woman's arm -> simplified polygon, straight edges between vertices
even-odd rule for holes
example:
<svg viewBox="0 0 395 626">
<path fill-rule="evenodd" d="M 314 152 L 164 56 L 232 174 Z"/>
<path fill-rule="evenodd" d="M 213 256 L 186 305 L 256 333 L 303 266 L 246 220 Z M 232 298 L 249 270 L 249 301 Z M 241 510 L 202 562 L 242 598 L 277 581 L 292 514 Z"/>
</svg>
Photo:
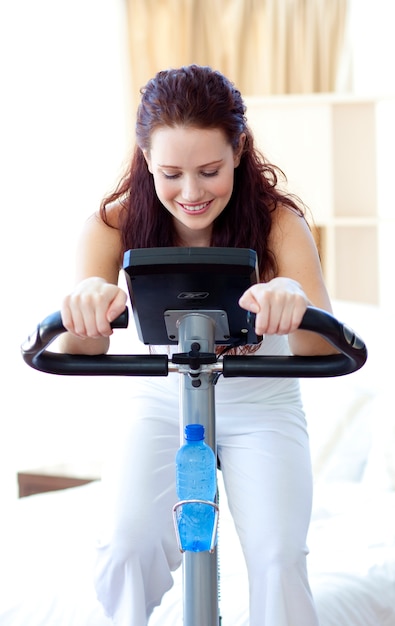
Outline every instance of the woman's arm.
<svg viewBox="0 0 395 626">
<path fill-rule="evenodd" d="M 332 312 L 331 304 L 323 279 L 319 257 L 313 237 L 305 219 L 293 211 L 281 206 L 275 212 L 269 245 L 276 258 L 277 264 L 277 276 L 266 283 L 261 283 L 250 288 L 240 300 L 240 305 L 256 314 L 256 331 L 260 334 L 288 334 L 291 351 L 298 355 L 317 355 L 335 353 L 334 348 L 317 334 L 298 330 L 297 331 L 308 304 Z"/>
<path fill-rule="evenodd" d="M 77 259 L 76 286 L 73 292 L 64 299 L 61 312 L 63 324 L 69 332 L 62 335 L 59 339 L 58 347 L 61 352 L 77 354 L 98 354 L 105 353 L 109 346 L 109 338 L 112 333 L 110 323 L 125 309 L 127 296 L 117 285 L 122 258 L 122 247 L 119 229 L 110 227 L 104 223 L 98 214 L 94 214 L 87 220 L 81 236 L 77 250 Z"/>
</svg>

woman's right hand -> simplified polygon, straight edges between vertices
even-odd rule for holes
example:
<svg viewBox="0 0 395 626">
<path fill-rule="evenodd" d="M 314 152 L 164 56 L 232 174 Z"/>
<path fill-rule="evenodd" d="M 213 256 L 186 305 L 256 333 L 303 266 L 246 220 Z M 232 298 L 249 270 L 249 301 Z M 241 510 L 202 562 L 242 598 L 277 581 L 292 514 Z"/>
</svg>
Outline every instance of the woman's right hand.
<svg viewBox="0 0 395 626">
<path fill-rule="evenodd" d="M 65 297 L 61 309 L 62 321 L 67 331 L 80 339 L 96 339 L 110 336 L 113 331 L 110 324 L 123 312 L 126 306 L 127 295 L 121 288 L 98 277 L 90 277 L 80 282 L 71 294 Z"/>
</svg>

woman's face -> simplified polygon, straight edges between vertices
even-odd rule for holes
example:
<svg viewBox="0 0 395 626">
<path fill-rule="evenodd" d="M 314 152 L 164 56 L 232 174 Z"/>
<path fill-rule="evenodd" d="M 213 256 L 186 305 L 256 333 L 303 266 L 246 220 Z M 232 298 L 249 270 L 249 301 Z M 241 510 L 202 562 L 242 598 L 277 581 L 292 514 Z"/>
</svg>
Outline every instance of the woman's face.
<svg viewBox="0 0 395 626">
<path fill-rule="evenodd" d="M 151 149 L 145 156 L 149 170 L 153 176 L 156 192 L 160 201 L 173 217 L 175 227 L 183 244 L 194 246 L 209 246 L 213 222 L 222 212 L 228 203 L 232 193 L 234 181 L 234 169 L 239 163 L 245 136 L 241 136 L 239 149 L 236 154 L 220 129 L 202 129 L 180 126 L 175 128 L 162 127 L 154 131 L 151 137 Z"/>
</svg>

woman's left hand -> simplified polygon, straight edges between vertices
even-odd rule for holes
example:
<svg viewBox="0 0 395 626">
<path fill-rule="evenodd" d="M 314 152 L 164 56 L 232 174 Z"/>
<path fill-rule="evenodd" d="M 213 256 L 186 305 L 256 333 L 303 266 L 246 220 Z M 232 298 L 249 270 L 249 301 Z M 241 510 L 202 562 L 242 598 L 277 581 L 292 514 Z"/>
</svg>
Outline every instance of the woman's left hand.
<svg viewBox="0 0 395 626">
<path fill-rule="evenodd" d="M 239 300 L 239 305 L 243 308 L 254 313 L 256 317 L 255 326 L 255 330 L 258 335 L 271 334 L 285 335 L 289 334 L 297 330 L 301 322 L 309 301 L 299 283 L 295 280 L 283 277 L 276 277 L 268 282 L 255 284 L 247 290 Z"/>
</svg>

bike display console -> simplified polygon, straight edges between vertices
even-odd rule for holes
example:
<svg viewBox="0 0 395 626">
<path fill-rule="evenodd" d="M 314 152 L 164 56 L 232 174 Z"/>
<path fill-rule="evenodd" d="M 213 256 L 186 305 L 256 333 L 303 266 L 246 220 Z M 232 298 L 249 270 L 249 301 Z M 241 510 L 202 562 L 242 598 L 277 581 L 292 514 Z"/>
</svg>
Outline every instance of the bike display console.
<svg viewBox="0 0 395 626">
<path fill-rule="evenodd" d="M 248 288 L 259 281 L 257 258 L 256 253 L 251 249 L 213 248 L 182 248 L 170 247 L 165 248 L 134 249 L 125 253 L 123 268 L 125 272 L 136 325 L 140 340 L 147 345 L 169 345 L 178 343 L 178 320 L 183 313 L 195 311 L 201 315 L 205 313 L 214 318 L 216 329 L 215 344 L 232 345 L 256 344 L 262 339 L 255 334 L 253 320 L 246 311 L 237 305 L 239 299 Z"/>
</svg>

